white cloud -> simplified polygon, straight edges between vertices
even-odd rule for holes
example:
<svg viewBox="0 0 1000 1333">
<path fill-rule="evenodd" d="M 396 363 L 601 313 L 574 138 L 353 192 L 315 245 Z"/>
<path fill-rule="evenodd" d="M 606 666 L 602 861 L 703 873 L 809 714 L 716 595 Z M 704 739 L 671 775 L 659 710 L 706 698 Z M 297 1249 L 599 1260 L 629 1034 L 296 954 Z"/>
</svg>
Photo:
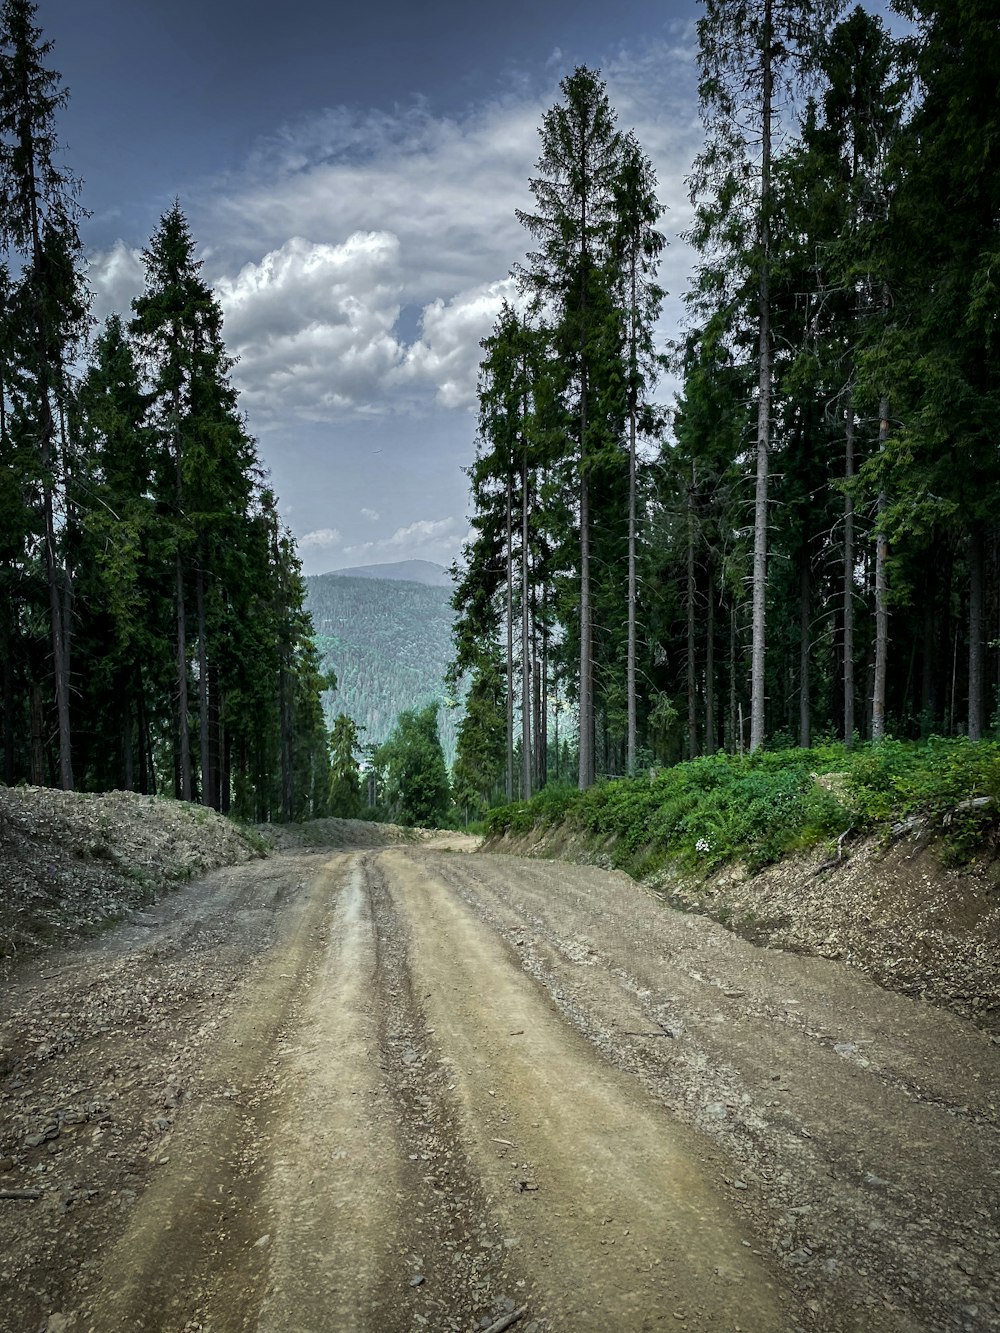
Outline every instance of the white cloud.
<svg viewBox="0 0 1000 1333">
<path fill-rule="evenodd" d="M 380 514 L 373 509 L 366 507 L 362 507 L 360 511 L 362 516 L 371 522 L 375 522 L 379 520 Z"/>
<path fill-rule="evenodd" d="M 447 408 L 470 407 L 475 404 L 478 366 L 482 357 L 481 340 L 489 335 L 503 301 L 515 302 L 516 284 L 508 278 L 461 292 L 447 302 L 439 298 L 425 307 L 422 315 L 420 339 L 409 347 L 399 374 L 400 380 L 425 381 L 435 386 L 438 403 Z"/>
<path fill-rule="evenodd" d="M 395 559 L 409 558 L 442 559 L 451 560 L 459 547 L 466 528 L 465 521 L 453 517 L 438 520 L 420 520 L 399 528 L 390 537 L 358 543 L 343 548 L 345 554 L 356 557 L 363 555 L 390 555 Z"/>
<path fill-rule="evenodd" d="M 297 539 L 297 547 L 304 549 L 326 549 L 338 546 L 341 541 L 341 534 L 338 529 L 324 528 L 308 532 Z"/>
<path fill-rule="evenodd" d="M 112 313 L 118 312 L 127 320 L 131 315 L 131 301 L 143 292 L 145 271 L 140 250 L 128 246 L 119 239 L 110 250 L 94 253 L 88 260 L 87 278 L 94 295 L 92 314 L 100 324 Z"/>
<path fill-rule="evenodd" d="M 247 263 L 234 278 L 221 278 L 216 287 L 225 315 L 225 332 L 228 348 L 240 358 L 234 376 L 253 412 L 291 412 L 323 420 L 347 409 L 363 407 L 377 398 L 387 372 L 399 363 L 403 353 L 392 331 L 399 314 L 398 239 L 384 232 L 355 232 L 340 244 L 314 243 L 295 235 L 256 263 Z"/>
<path fill-rule="evenodd" d="M 240 359 L 234 375 L 253 416 L 275 421 L 292 416 L 323 423 L 347 416 L 467 409 L 473 402 L 481 338 L 488 333 L 501 299 L 513 292 L 508 272 L 531 244 L 514 212 L 531 204 L 529 184 L 540 147 L 538 129 L 545 110 L 557 100 L 562 52 L 542 74 L 511 77 L 506 95 L 485 100 L 457 116 L 436 116 L 421 102 L 389 112 L 333 108 L 285 127 L 260 145 L 243 172 L 219 181 L 194 205 L 213 247 L 205 271 L 214 273 L 226 315 L 226 341 Z M 680 320 L 680 298 L 692 258 L 678 235 L 691 219 L 685 180 L 701 139 L 695 84 L 693 27 L 674 24 L 667 38 L 616 51 L 604 64 L 609 94 L 622 130 L 634 126 L 657 171 L 661 198 L 670 206 L 661 223 L 671 242 L 664 256 L 662 279 L 670 294 L 662 323 L 661 342 L 672 336 Z M 403 309 L 420 311 L 418 336 L 406 345 L 398 319 Z"/>
</svg>

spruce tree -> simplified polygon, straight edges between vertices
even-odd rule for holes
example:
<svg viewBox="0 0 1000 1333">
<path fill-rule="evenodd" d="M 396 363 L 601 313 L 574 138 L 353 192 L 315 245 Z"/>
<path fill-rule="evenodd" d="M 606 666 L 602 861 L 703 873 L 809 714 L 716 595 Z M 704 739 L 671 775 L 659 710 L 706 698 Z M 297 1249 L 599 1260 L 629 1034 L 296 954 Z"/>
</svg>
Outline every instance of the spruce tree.
<svg viewBox="0 0 1000 1333">
<path fill-rule="evenodd" d="M 58 162 L 57 115 L 68 99 L 59 74 L 47 65 L 52 49 L 36 22 L 37 6 L 29 0 L 5 0 L 0 9 L 0 244 L 16 257 L 21 271 L 12 302 L 14 343 L 19 370 L 17 384 L 6 386 L 20 409 L 23 428 L 32 438 L 36 460 L 33 474 L 40 491 L 42 558 L 46 577 L 53 688 L 59 743 L 59 786 L 73 787 L 70 685 L 70 657 L 72 637 L 72 573 L 63 560 L 57 514 L 60 488 L 65 488 L 69 443 L 60 427 L 68 406 L 67 365 L 84 330 L 86 303 L 79 271 L 79 184 Z"/>
</svg>

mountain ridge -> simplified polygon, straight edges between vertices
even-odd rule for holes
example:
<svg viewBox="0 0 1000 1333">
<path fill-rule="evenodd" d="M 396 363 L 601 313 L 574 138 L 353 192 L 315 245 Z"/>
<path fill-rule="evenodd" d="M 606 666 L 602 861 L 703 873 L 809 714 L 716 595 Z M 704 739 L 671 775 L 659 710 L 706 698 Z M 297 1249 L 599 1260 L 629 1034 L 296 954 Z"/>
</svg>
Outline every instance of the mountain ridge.
<svg viewBox="0 0 1000 1333">
<path fill-rule="evenodd" d="M 448 569 L 431 561 L 415 559 L 393 562 L 339 568 L 314 577 L 345 577 L 389 581 L 412 582 L 428 586 L 453 588 L 453 581 Z"/>
<path fill-rule="evenodd" d="M 306 609 L 311 616 L 323 670 L 335 672 L 338 688 L 322 696 L 328 725 L 339 712 L 347 713 L 362 729 L 362 745 L 379 745 L 388 738 L 401 711 L 437 702 L 441 742 L 449 767 L 454 760 L 458 726 L 464 709 L 445 689 L 444 676 L 453 655 L 452 631 L 454 619 L 449 587 L 406 579 L 378 578 L 335 571 L 305 577 Z"/>
</svg>

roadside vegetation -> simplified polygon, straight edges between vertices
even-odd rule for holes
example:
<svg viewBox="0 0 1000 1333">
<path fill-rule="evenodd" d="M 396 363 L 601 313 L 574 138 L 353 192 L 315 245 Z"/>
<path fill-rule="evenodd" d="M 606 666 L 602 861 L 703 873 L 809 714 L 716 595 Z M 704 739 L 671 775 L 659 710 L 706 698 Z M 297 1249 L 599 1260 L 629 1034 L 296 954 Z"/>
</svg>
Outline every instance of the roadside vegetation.
<svg viewBox="0 0 1000 1333">
<path fill-rule="evenodd" d="M 922 743 L 886 740 L 849 749 L 837 742 L 738 757 L 722 753 L 689 760 L 644 777 L 605 782 L 583 791 L 567 786 L 549 786 L 532 798 L 493 809 L 486 818 L 486 835 L 515 837 L 556 828 L 605 841 L 612 864 L 640 878 L 672 864 L 689 872 L 706 872 L 739 860 L 753 874 L 785 855 L 837 840 L 844 833 L 861 833 L 924 815 L 930 828 L 941 832 L 944 857 L 955 863 L 974 860 L 990 846 L 1000 797 L 1000 743 L 933 737 Z"/>
</svg>

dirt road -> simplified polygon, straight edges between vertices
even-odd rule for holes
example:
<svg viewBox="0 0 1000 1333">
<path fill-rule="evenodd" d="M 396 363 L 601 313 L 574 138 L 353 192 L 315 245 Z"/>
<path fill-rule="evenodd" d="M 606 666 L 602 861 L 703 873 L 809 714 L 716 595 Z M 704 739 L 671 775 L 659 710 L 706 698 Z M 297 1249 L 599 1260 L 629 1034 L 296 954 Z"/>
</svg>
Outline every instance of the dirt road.
<svg viewBox="0 0 1000 1333">
<path fill-rule="evenodd" d="M 194 883 L 103 938 L 23 968 L 5 992 L 0 1020 L 0 1329 L 16 1333 L 140 1330 L 295 1333 L 479 1330 L 771 1330 L 975 1331 L 999 1328 L 1000 1050 L 964 1021 L 879 989 L 843 965 L 757 949 L 704 919 L 668 911 L 624 877 L 581 868 L 423 847 L 284 854 Z"/>
</svg>

